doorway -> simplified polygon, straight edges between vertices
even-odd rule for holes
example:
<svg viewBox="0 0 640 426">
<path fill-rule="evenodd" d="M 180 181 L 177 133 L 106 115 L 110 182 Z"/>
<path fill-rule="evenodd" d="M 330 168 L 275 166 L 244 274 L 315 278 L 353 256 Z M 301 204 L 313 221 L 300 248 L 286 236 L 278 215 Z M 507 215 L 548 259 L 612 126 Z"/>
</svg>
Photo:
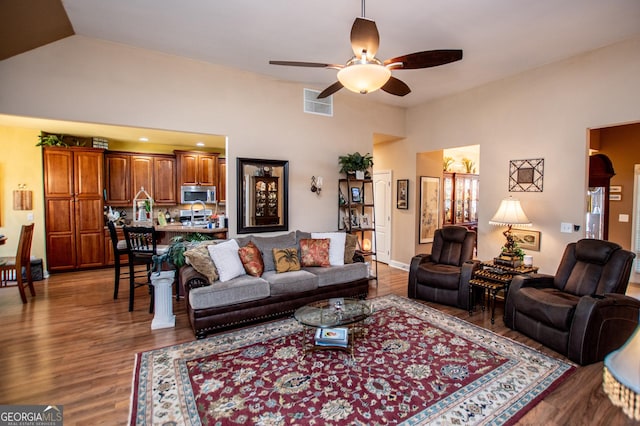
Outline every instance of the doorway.
<svg viewBox="0 0 640 426">
<path fill-rule="evenodd" d="M 632 229 L 632 251 L 637 254 L 633 264 L 630 280 L 630 282 L 636 283 L 640 283 L 640 262 L 638 258 L 640 249 L 640 164 L 634 164 L 634 185 L 633 192 Z"/>
</svg>

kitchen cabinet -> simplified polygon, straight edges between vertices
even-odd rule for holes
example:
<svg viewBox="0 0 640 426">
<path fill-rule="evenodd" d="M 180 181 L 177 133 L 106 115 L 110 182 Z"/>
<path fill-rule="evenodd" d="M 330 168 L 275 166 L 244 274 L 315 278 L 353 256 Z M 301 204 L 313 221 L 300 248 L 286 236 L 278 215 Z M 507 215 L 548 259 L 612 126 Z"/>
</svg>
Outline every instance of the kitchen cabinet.
<svg viewBox="0 0 640 426">
<path fill-rule="evenodd" d="M 103 150 L 91 148 L 69 148 L 45 147 L 43 153 L 46 249 L 48 269 L 52 272 L 100 266 L 104 264 L 103 173 Z"/>
<path fill-rule="evenodd" d="M 176 157 L 167 155 L 165 156 L 157 155 L 153 157 L 153 185 L 154 191 L 153 195 L 155 204 L 159 206 L 165 205 L 172 206 L 179 202 L 179 198 L 177 194 Z"/>
<path fill-rule="evenodd" d="M 213 186 L 218 186 L 218 153 L 211 153 L 192 151 L 174 151 L 176 155 L 178 172 L 179 177 L 178 182 L 179 186 L 188 185 Z"/>
<path fill-rule="evenodd" d="M 226 158 L 218 158 L 218 180 L 219 184 L 217 186 L 217 198 L 219 203 L 224 204 L 226 203 Z"/>
<path fill-rule="evenodd" d="M 479 201 L 479 175 L 466 173 L 444 173 L 443 184 L 443 208 L 444 216 L 443 225 L 449 225 L 454 224 L 469 227 L 473 227 L 477 226 Z"/>
<path fill-rule="evenodd" d="M 149 156 L 131 155 L 131 190 L 133 195 L 143 188 L 155 199 L 153 180 L 153 158 Z"/>
<path fill-rule="evenodd" d="M 177 205 L 176 172 L 176 161 L 175 156 L 155 154 L 141 154 L 121 152 L 110 152 L 105 155 L 107 204 L 117 206 L 130 206 L 135 195 L 142 186 L 153 197 L 155 205 Z"/>
<path fill-rule="evenodd" d="M 113 247 L 110 234 L 109 229 L 105 227 L 104 230 L 104 238 L 105 242 L 104 247 L 104 264 L 107 266 L 113 266 L 115 263 Z M 126 268 L 128 263 L 128 255 L 120 255 L 120 264 Z M 116 227 L 116 232 L 119 240 L 124 240 L 124 235 L 122 227 Z"/>
</svg>

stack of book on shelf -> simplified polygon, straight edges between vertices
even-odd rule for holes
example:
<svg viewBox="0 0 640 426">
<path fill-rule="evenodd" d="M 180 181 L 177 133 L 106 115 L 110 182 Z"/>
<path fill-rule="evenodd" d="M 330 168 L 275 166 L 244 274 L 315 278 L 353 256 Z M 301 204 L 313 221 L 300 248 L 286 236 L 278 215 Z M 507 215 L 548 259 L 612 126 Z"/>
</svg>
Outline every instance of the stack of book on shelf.
<svg viewBox="0 0 640 426">
<path fill-rule="evenodd" d="M 346 348 L 348 345 L 348 328 L 318 328 L 315 335 L 315 345 L 320 346 L 334 346 Z"/>
</svg>

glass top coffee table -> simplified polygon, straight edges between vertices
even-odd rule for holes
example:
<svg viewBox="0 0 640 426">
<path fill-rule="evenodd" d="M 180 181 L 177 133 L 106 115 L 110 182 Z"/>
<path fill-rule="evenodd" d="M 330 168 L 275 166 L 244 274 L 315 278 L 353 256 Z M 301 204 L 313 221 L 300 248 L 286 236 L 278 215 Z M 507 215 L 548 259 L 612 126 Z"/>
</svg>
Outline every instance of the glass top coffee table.
<svg viewBox="0 0 640 426">
<path fill-rule="evenodd" d="M 311 303 L 300 308 L 295 311 L 294 317 L 301 325 L 305 326 L 305 331 L 311 330 L 312 334 L 318 329 L 333 328 L 347 328 L 348 332 L 348 342 L 347 346 L 333 346 L 329 344 L 318 345 L 312 335 L 310 339 L 307 331 L 302 334 L 303 359 L 310 351 L 328 349 L 334 349 L 346 351 L 352 355 L 356 337 L 360 337 L 364 334 L 364 329 L 354 327 L 355 324 L 359 323 L 369 317 L 373 311 L 370 301 L 351 298 L 333 298 Z M 310 340 L 314 343 L 309 344 Z"/>
</svg>

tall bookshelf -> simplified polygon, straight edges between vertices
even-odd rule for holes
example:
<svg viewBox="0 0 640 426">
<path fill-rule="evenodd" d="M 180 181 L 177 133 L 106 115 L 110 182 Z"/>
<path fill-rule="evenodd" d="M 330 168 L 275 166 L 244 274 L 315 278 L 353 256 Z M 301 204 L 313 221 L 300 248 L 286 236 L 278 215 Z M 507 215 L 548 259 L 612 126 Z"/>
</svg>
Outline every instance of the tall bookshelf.
<svg viewBox="0 0 640 426">
<path fill-rule="evenodd" d="M 357 179 L 349 177 L 345 179 L 339 179 L 339 198 L 338 229 L 358 236 L 358 245 L 356 250 L 356 254 L 361 255 L 369 265 L 369 279 L 377 281 L 378 273 L 377 266 L 377 262 L 374 262 L 376 255 L 375 213 L 373 179 Z"/>
</svg>

